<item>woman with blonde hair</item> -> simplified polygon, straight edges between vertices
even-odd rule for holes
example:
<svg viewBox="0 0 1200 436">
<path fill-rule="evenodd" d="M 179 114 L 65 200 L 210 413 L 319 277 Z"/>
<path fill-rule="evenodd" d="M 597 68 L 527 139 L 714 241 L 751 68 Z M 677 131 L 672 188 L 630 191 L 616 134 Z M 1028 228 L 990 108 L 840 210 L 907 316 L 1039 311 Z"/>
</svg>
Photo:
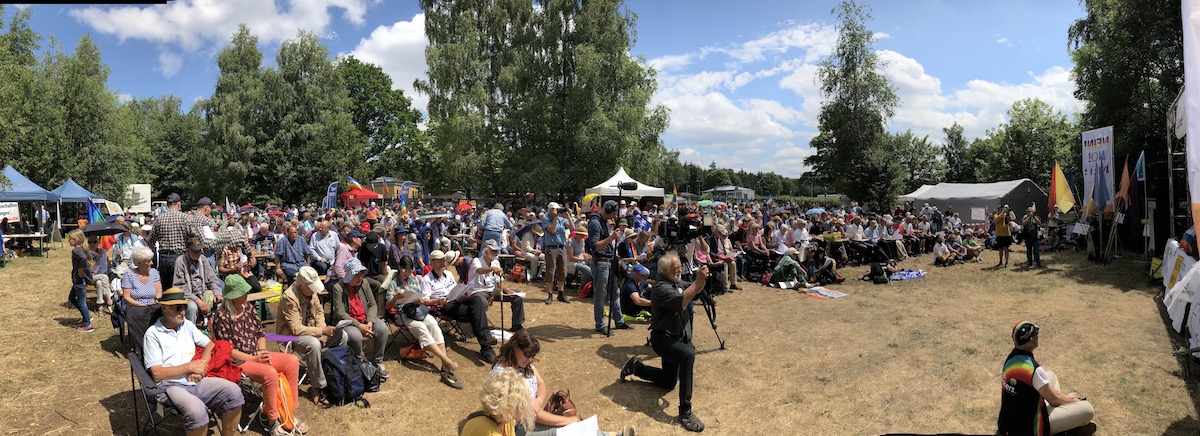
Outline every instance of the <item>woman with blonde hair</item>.
<svg viewBox="0 0 1200 436">
<path fill-rule="evenodd" d="M 469 416 L 460 432 L 461 436 L 515 436 L 517 421 L 527 428 L 533 428 L 535 413 L 532 399 L 526 379 L 514 369 L 508 368 L 502 370 L 494 370 L 489 372 L 484 381 L 480 396 L 482 410 Z"/>
<path fill-rule="evenodd" d="M 82 319 L 76 326 L 76 331 L 89 333 L 94 331 L 90 313 L 87 303 L 86 288 L 94 279 L 92 272 L 96 262 L 95 253 L 87 244 L 87 239 L 82 230 L 76 229 L 68 233 L 68 241 L 72 248 L 71 256 L 72 260 L 72 267 L 71 272 L 72 286 L 68 296 L 69 303 L 80 311 Z"/>
</svg>

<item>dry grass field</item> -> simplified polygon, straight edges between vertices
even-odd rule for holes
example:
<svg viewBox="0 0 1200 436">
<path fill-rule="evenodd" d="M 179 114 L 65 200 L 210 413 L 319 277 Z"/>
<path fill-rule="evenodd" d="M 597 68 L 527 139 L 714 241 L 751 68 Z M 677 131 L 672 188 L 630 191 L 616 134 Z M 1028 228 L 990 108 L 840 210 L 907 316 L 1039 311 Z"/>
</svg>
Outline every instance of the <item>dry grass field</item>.
<svg viewBox="0 0 1200 436">
<path fill-rule="evenodd" d="M 954 433 L 987 434 L 993 433 L 1000 400 L 999 369 L 1010 348 L 1008 336 L 1013 323 L 1026 318 L 1043 326 L 1039 361 L 1060 376 L 1064 389 L 1088 396 L 1096 409 L 1100 435 L 1198 435 L 1196 380 L 1184 380 L 1184 367 L 1170 353 L 1177 346 L 1155 297 L 1161 287 L 1151 285 L 1138 265 L 1126 259 L 1102 267 L 1088 263 L 1080 252 L 1045 254 L 1047 268 L 1027 270 L 1018 265 L 1024 253 L 1014 253 L 1011 269 L 995 269 L 996 253 L 988 252 L 988 263 L 932 269 L 929 256 L 905 261 L 901 266 L 931 270 L 925 279 L 876 286 L 855 280 L 832 288 L 850 295 L 836 300 L 819 300 L 789 291 L 753 286 L 718 299 L 719 329 L 729 348 L 720 351 L 706 320 L 698 315 L 695 410 L 708 426 L 707 434 L 744 435 L 860 435 L 890 433 Z M 0 413 L 5 424 L 0 433 L 50 435 L 133 434 L 134 425 L 128 366 L 108 318 L 98 320 L 92 335 L 73 332 L 78 313 L 67 305 L 69 255 L 57 249 L 50 258 L 19 259 L 0 271 L 0 369 Z M 543 342 L 537 364 L 551 389 L 569 388 L 583 413 L 599 415 L 602 429 L 614 430 L 631 423 L 644 435 L 686 434 L 673 420 L 679 396 L 640 382 L 617 382 L 619 367 L 634 354 L 658 362 L 645 344 L 646 330 L 617 331 L 611 339 L 592 333 L 590 299 L 543 306 L 543 292 L 530 287 L 526 327 Z M 303 399 L 298 412 L 316 435 L 347 434 L 451 435 L 460 419 L 478 407 L 477 392 L 485 371 L 472 340 L 451 346 L 467 389 L 456 391 L 439 383 L 430 361 L 398 363 L 394 349 L 388 353 L 391 378 L 379 393 L 368 394 L 370 410 L 350 406 L 320 411 Z M 862 267 L 843 271 L 851 279 L 866 272 Z M 498 306 L 491 308 L 493 323 L 499 320 Z"/>
</svg>

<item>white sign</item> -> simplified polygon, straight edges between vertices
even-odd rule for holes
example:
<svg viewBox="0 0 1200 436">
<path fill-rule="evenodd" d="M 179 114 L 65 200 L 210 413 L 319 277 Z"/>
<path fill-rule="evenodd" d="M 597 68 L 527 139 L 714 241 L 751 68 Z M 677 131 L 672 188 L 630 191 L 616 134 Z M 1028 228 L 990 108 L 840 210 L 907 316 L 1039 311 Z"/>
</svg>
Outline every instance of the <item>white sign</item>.
<svg viewBox="0 0 1200 436">
<path fill-rule="evenodd" d="M 129 204 L 128 211 L 134 213 L 147 213 L 151 212 L 151 185 L 147 184 L 132 184 L 127 186 L 126 196 L 128 197 Z"/>
<path fill-rule="evenodd" d="M 1084 183 L 1083 196 L 1083 204 L 1087 206 L 1089 199 L 1085 198 L 1090 194 L 1094 196 L 1093 186 L 1097 172 L 1101 172 L 1108 195 L 1108 200 L 1105 205 L 1110 204 L 1114 195 L 1113 148 L 1113 126 L 1082 132 L 1082 175 Z"/>
<path fill-rule="evenodd" d="M 0 202 L 0 219 L 7 218 L 10 222 L 14 222 L 19 220 L 19 210 L 17 202 Z"/>
<path fill-rule="evenodd" d="M 1074 227 L 1073 232 L 1081 235 L 1085 235 L 1089 232 L 1090 228 L 1090 224 L 1081 223 L 1077 223 Z"/>
<path fill-rule="evenodd" d="M 1118 212 L 1115 216 L 1115 220 L 1117 224 L 1123 224 L 1125 220 L 1125 214 L 1123 213 Z"/>
<path fill-rule="evenodd" d="M 986 221 L 986 209 L 981 207 L 971 207 L 971 221 Z"/>
</svg>

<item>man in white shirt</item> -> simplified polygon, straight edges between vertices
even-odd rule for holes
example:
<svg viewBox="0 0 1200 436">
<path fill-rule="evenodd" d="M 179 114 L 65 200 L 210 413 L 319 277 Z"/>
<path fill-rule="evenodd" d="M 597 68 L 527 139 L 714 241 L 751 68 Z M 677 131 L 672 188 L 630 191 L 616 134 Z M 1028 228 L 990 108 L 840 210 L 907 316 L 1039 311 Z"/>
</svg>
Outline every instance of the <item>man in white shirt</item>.
<svg viewBox="0 0 1200 436">
<path fill-rule="evenodd" d="M 947 266 L 953 264 L 956 259 L 955 253 L 950 250 L 945 243 L 943 235 L 936 235 L 936 242 L 933 248 L 933 253 L 935 258 L 934 261 L 935 266 Z"/>
<path fill-rule="evenodd" d="M 185 317 L 188 301 L 181 290 L 173 288 L 163 293 L 160 303 L 163 314 L 162 318 L 148 329 L 143 340 L 143 361 L 150 375 L 166 391 L 158 396 L 157 401 L 164 402 L 168 399 L 181 410 L 186 434 L 191 436 L 206 435 L 209 421 L 208 411 L 209 407 L 219 414 L 223 436 L 232 436 L 240 419 L 244 397 L 239 387 L 230 381 L 216 377 L 205 377 L 215 344 Z M 193 360 L 198 346 L 204 350 L 200 359 Z"/>
</svg>

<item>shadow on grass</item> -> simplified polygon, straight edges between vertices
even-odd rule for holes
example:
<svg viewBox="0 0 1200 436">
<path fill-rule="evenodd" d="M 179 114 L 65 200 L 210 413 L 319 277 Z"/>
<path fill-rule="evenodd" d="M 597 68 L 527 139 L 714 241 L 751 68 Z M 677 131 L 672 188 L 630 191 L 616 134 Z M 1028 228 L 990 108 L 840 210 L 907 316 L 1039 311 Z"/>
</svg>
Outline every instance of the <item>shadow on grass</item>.
<svg viewBox="0 0 1200 436">
<path fill-rule="evenodd" d="M 1200 421 L 1190 416 L 1172 423 L 1164 432 L 1163 436 L 1174 436 L 1193 435 L 1200 434 Z"/>
<path fill-rule="evenodd" d="M 1200 373 L 1200 361 L 1190 355 L 1175 356 L 1180 366 L 1180 371 L 1173 371 L 1172 375 L 1178 376 L 1183 379 L 1195 411 L 1200 415 L 1200 385 L 1196 380 Z M 1189 348 L 1188 339 L 1182 334 L 1175 332 L 1165 306 L 1159 300 L 1156 295 L 1155 302 L 1162 320 L 1164 329 L 1173 347 L 1171 351 Z M 1162 434 L 1167 435 L 1195 435 L 1200 434 L 1200 422 L 1190 416 L 1173 424 Z"/>
<path fill-rule="evenodd" d="M 626 346 L 620 347 L 609 344 L 604 344 L 597 349 L 596 354 L 600 357 L 608 361 L 614 367 L 619 369 L 627 362 L 630 357 L 638 357 L 644 360 L 657 357 L 649 346 Z"/>
<path fill-rule="evenodd" d="M 1161 286 L 1152 286 L 1149 277 L 1149 271 L 1148 266 L 1134 262 L 1140 257 L 1138 253 L 1127 252 L 1121 253 L 1123 258 L 1115 259 L 1105 264 L 1098 264 L 1090 262 L 1085 251 L 1068 251 L 1056 254 L 1048 263 L 1044 257 L 1043 264 L 1049 263 L 1050 267 L 1037 274 L 1052 273 L 1057 273 L 1063 277 L 1084 285 L 1105 285 L 1115 287 L 1123 292 L 1140 292 L 1152 295 L 1159 292 Z"/>
<path fill-rule="evenodd" d="M 565 339 L 573 339 L 588 338 L 599 334 L 592 329 L 556 324 L 542 325 L 527 327 L 528 332 L 536 337 L 542 342 L 553 343 Z"/>
<path fill-rule="evenodd" d="M 125 385 L 125 389 L 99 401 L 107 412 L 113 434 L 118 435 L 132 435 L 137 434 L 137 426 L 141 425 L 144 433 L 154 433 L 148 429 L 146 405 L 141 396 L 141 391 L 132 391 L 129 385 Z M 155 422 L 161 422 L 159 429 L 162 434 L 183 434 L 182 419 L 177 416 L 155 406 Z"/>
<path fill-rule="evenodd" d="M 667 413 L 667 409 L 671 406 L 666 398 L 675 390 L 668 391 L 648 382 L 636 381 L 631 381 L 625 382 L 615 382 L 605 387 L 601 388 L 600 393 L 615 403 L 624 407 L 631 412 L 643 414 L 660 423 L 671 424 L 675 421 L 675 416 Z"/>
</svg>

